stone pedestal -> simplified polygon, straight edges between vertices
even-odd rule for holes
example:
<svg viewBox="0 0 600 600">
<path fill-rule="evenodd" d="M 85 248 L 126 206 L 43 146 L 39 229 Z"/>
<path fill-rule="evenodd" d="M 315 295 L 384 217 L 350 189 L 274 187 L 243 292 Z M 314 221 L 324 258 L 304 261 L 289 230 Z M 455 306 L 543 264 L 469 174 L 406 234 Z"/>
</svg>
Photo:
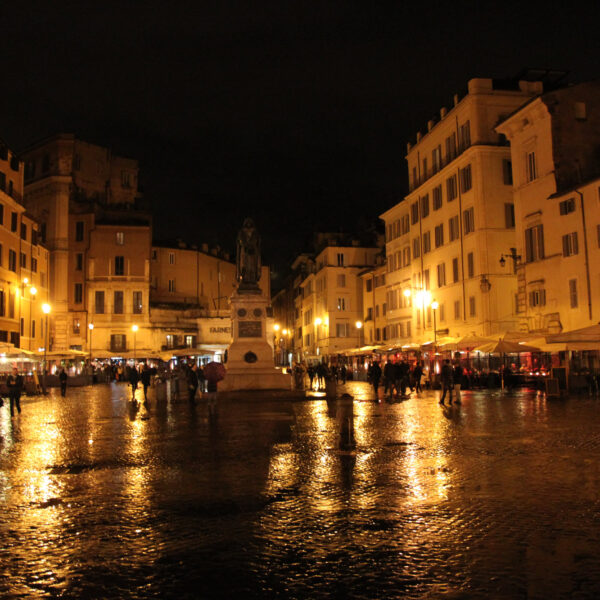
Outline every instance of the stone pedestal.
<svg viewBox="0 0 600 600">
<path fill-rule="evenodd" d="M 227 371 L 225 379 L 219 383 L 218 390 L 224 392 L 242 390 L 291 390 L 292 384 L 291 376 L 274 367 L 273 349 L 267 340 L 267 308 L 269 304 L 268 300 L 260 293 L 241 293 L 235 292 L 231 299 L 232 319 L 232 335 L 233 339 L 228 351 Z"/>
</svg>

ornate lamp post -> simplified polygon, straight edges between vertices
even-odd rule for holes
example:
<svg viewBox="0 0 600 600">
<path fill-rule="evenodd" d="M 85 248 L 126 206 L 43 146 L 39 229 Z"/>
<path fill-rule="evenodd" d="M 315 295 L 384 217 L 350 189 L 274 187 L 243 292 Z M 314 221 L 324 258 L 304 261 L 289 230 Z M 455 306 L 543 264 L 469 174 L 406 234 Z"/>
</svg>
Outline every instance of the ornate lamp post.
<svg viewBox="0 0 600 600">
<path fill-rule="evenodd" d="M 89 329 L 89 359 L 91 365 L 92 359 L 92 336 L 94 327 L 94 323 L 89 323 L 88 327 Z"/>
<path fill-rule="evenodd" d="M 32 286 L 29 291 L 31 296 L 29 306 L 29 349 L 31 352 L 32 328 L 32 303 L 37 293 L 37 289 L 36 288 Z"/>
<path fill-rule="evenodd" d="M 134 366 L 135 368 L 136 354 L 136 334 L 138 330 L 139 329 L 137 324 L 133 324 L 135 325 L 132 325 L 133 339 L 133 354 Z"/>
<path fill-rule="evenodd" d="M 46 315 L 45 332 L 45 342 L 44 349 L 43 372 L 43 382 L 42 386 L 44 395 L 47 393 L 46 383 L 47 363 L 46 356 L 47 358 L 47 350 L 49 342 L 49 314 L 51 311 L 51 306 L 47 303 L 42 304 L 42 312 Z"/>
</svg>

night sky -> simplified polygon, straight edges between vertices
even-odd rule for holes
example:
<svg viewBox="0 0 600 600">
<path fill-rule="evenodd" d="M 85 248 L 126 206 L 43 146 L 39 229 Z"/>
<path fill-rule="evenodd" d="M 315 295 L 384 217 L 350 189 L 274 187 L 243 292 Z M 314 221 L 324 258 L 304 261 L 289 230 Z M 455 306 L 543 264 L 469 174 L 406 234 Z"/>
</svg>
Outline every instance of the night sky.
<svg viewBox="0 0 600 600">
<path fill-rule="evenodd" d="M 263 253 L 279 273 L 314 231 L 361 229 L 406 194 L 405 143 L 461 91 L 470 77 L 508 77 L 528 66 L 566 70 L 572 82 L 597 78 L 599 53 L 598 13 L 583 10 L 583 3 L 424 3 L 417 7 L 404 2 L 294 1 L 140 2 L 114 2 L 7 2 L 0 9 L 2 60 L 0 95 L 0 135 L 16 151 L 44 136 L 63 131 L 112 148 L 116 153 L 140 159 L 143 192 L 154 207 L 156 239 L 179 237 L 231 249 L 244 216 L 254 216 L 263 237 Z"/>
</svg>

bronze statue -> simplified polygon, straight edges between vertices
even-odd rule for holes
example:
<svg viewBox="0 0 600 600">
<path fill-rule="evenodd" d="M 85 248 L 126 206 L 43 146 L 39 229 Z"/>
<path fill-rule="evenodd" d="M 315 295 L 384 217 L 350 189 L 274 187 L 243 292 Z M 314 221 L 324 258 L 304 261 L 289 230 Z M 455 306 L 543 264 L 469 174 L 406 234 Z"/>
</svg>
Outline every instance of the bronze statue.
<svg viewBox="0 0 600 600">
<path fill-rule="evenodd" d="M 261 293 L 258 284 L 261 274 L 260 237 L 252 219 L 246 218 L 240 231 L 237 236 L 236 255 L 237 279 L 239 283 L 238 291 L 241 293 Z"/>
</svg>

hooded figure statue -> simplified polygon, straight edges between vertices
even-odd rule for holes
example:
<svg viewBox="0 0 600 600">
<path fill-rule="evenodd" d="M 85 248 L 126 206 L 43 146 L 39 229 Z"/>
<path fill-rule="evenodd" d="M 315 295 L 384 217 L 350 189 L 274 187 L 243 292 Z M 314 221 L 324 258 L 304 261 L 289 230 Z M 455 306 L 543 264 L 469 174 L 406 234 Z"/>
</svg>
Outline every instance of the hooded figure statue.
<svg viewBox="0 0 600 600">
<path fill-rule="evenodd" d="M 241 229 L 238 233 L 236 247 L 236 255 L 237 279 L 239 283 L 238 289 L 240 293 L 261 293 L 258 284 L 261 274 L 260 237 L 251 218 L 246 218 Z"/>
</svg>

